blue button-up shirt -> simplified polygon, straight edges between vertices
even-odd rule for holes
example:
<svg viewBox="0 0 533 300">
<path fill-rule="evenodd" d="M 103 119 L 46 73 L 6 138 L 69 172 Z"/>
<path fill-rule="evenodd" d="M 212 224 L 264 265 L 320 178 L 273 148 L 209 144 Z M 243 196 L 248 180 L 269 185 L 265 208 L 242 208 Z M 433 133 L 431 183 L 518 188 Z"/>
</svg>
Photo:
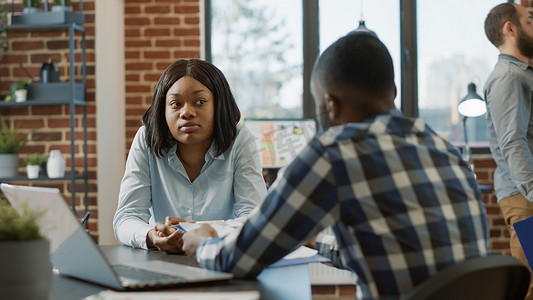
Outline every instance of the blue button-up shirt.
<svg viewBox="0 0 533 300">
<path fill-rule="evenodd" d="M 510 55 L 501 54 L 495 67 L 487 80 L 484 93 L 487 104 L 487 123 L 491 152 L 496 163 L 497 167 L 494 174 L 494 182 L 495 190 L 498 201 L 516 194 L 520 193 L 530 201 L 533 201 L 533 69 L 529 65 Z"/>
<path fill-rule="evenodd" d="M 116 238 L 123 244 L 146 249 L 146 236 L 148 231 L 154 227 L 154 222 L 164 222 L 165 216 L 174 216 L 189 220 L 224 220 L 236 218 L 245 218 L 263 199 L 266 194 L 266 188 L 262 173 L 258 148 L 255 139 L 247 129 L 239 125 L 235 141 L 227 151 L 215 158 L 216 150 L 214 142 L 205 156 L 205 163 L 198 177 L 192 183 L 176 153 L 175 145 L 164 158 L 158 158 L 150 152 L 145 140 L 145 128 L 141 127 L 133 140 L 126 164 L 125 174 L 120 187 L 119 202 L 113 223 Z"/>
<path fill-rule="evenodd" d="M 241 230 L 225 237 L 208 239 L 196 250 L 197 260 L 203 267 L 231 272 L 238 277 L 256 276 L 266 266 L 278 260 L 307 241 L 327 226 L 331 226 L 334 236 L 318 235 L 316 246 L 320 253 L 329 257 L 336 263 L 356 273 L 361 299 L 396 299 L 443 268 L 470 257 L 488 254 L 488 224 L 482 198 L 475 177 L 454 147 L 438 136 L 419 119 L 408 119 L 396 110 L 384 112 L 361 123 L 335 127 L 313 140 L 280 175 L 258 211 L 250 217 Z"/>
</svg>

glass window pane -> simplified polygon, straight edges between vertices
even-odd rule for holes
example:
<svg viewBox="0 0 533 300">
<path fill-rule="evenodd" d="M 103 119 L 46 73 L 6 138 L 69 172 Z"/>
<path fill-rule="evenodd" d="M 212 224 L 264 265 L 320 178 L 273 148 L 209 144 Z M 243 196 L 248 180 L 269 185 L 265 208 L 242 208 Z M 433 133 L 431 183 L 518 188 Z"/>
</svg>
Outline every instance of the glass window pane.
<svg viewBox="0 0 533 300">
<path fill-rule="evenodd" d="M 244 118 L 303 118 L 303 84 L 302 63 L 303 59 L 302 38 L 302 1 L 270 0 L 211 0 L 211 26 L 212 60 L 215 65 L 221 69 L 228 79 Z"/>
<path fill-rule="evenodd" d="M 431 127 L 443 137 L 460 144 L 464 143 L 462 120 L 457 110 L 458 103 L 467 93 L 467 87 L 470 82 L 476 83 L 478 95 L 483 96 L 483 87 L 488 76 L 497 60 L 498 51 L 487 39 L 484 32 L 484 21 L 490 9 L 503 1 L 495 0 L 453 0 L 445 1 L 417 0 L 418 73 L 419 114 Z M 488 139 L 485 122 L 485 115 L 467 119 L 467 134 L 469 142 L 486 145 Z"/>
<path fill-rule="evenodd" d="M 395 74 L 395 81 L 398 91 L 398 95 L 395 101 L 397 107 L 399 108 L 401 103 L 400 94 L 401 81 L 400 74 L 400 24 L 399 1 L 393 0 L 374 0 L 370 1 L 358 0 L 319 0 L 319 37 L 320 43 L 319 48 L 321 52 L 338 39 L 359 26 L 359 20 L 364 20 L 367 28 L 375 32 L 383 43 L 386 45 L 393 59 Z"/>
</svg>

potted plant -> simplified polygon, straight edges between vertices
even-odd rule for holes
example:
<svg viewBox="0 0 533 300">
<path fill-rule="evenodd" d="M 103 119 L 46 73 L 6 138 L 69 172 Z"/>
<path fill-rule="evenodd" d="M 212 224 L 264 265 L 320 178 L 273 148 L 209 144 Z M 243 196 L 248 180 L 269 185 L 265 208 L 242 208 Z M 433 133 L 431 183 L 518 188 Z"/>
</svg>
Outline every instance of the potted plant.
<svg viewBox="0 0 533 300">
<path fill-rule="evenodd" d="M 24 0 L 24 4 L 25 6 L 23 9 L 23 14 L 26 14 L 38 12 L 42 11 L 42 5 L 41 0 Z"/>
<path fill-rule="evenodd" d="M 24 159 L 26 166 L 27 177 L 30 179 L 34 179 L 39 177 L 39 173 L 41 165 L 47 160 L 47 155 L 42 154 L 37 152 L 33 153 L 31 153 L 25 156 Z"/>
<path fill-rule="evenodd" d="M 54 0 L 54 6 L 52 6 L 52 11 L 62 12 L 66 11 L 71 12 L 73 11 L 73 9 L 71 5 L 71 0 Z"/>
<path fill-rule="evenodd" d="M 22 102 L 26 101 L 27 95 L 27 87 L 29 83 L 27 80 L 20 80 L 16 82 L 15 82 L 10 85 L 10 93 L 6 96 L 5 101 L 8 102 L 14 99 L 18 102 Z"/>
<path fill-rule="evenodd" d="M 5 120 L 1 118 L 0 125 L 0 178 L 11 177 L 17 176 L 18 160 L 18 154 L 22 148 L 27 144 L 28 138 L 29 133 L 23 134 L 18 133 L 18 126 L 13 129 L 9 128 Z"/>
<path fill-rule="evenodd" d="M 26 208 L 19 212 L 5 201 L 0 200 L 0 264 L 2 267 L 2 272 L 0 272 L 0 289 L 2 292 L 2 299 L 48 299 L 48 297 L 52 275 L 52 265 L 50 262 L 50 248 L 49 241 L 42 236 L 39 229 L 38 219 L 44 214 L 41 212 L 36 212 Z"/>
</svg>

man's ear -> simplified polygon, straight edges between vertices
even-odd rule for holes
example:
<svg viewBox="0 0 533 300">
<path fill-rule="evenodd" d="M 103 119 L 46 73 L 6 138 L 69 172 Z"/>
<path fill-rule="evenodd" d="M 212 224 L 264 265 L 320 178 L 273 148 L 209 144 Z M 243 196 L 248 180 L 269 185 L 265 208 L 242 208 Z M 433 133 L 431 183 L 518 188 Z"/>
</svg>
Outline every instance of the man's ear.
<svg viewBox="0 0 533 300">
<path fill-rule="evenodd" d="M 328 113 L 328 117 L 330 121 L 334 121 L 338 119 L 339 117 L 340 107 L 340 103 L 334 96 L 330 94 L 326 94 L 324 98 L 325 98 L 326 104 L 326 109 Z"/>
<path fill-rule="evenodd" d="M 512 36 L 516 36 L 516 29 L 514 24 L 510 21 L 506 21 L 503 26 L 503 34 L 506 35 Z"/>
</svg>

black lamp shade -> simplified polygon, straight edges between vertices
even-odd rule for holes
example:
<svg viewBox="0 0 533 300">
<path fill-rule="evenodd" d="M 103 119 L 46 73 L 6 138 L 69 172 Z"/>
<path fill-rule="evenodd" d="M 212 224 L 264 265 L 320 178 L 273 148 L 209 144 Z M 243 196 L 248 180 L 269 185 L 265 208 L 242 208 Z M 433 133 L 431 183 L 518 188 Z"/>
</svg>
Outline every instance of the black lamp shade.
<svg viewBox="0 0 533 300">
<path fill-rule="evenodd" d="M 458 106 L 458 110 L 460 114 L 466 117 L 475 117 L 480 116 L 486 113 L 486 106 L 485 102 L 481 96 L 476 93 L 476 86 L 473 82 L 468 85 L 468 92 L 466 96 L 461 100 Z"/>
</svg>

